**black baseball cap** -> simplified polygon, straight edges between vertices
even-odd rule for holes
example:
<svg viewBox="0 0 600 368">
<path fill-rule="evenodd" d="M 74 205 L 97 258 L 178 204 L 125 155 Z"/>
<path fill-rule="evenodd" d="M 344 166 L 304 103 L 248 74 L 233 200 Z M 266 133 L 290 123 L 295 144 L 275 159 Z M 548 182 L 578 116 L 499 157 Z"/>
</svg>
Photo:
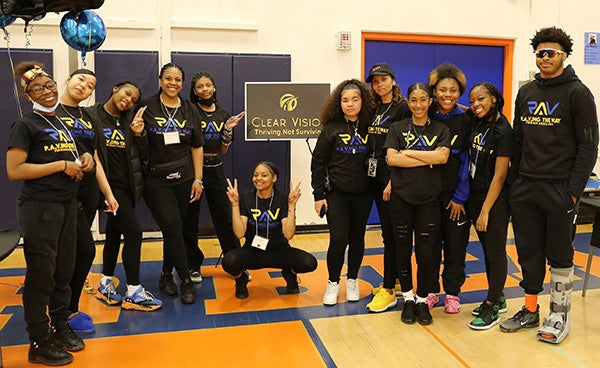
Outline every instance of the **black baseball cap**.
<svg viewBox="0 0 600 368">
<path fill-rule="evenodd" d="M 379 63 L 372 66 L 366 79 L 366 82 L 369 83 L 371 82 L 374 75 L 389 75 L 394 79 L 396 78 L 395 77 L 393 69 L 386 63 Z"/>
</svg>

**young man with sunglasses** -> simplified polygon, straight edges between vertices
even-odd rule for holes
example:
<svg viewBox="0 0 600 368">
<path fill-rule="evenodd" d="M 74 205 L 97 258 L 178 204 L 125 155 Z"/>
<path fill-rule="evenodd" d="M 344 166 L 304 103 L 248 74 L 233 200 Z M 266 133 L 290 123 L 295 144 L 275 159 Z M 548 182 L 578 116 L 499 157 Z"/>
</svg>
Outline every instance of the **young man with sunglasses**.
<svg viewBox="0 0 600 368">
<path fill-rule="evenodd" d="M 574 250 L 572 246 L 573 224 L 577 213 L 579 200 L 596 161 L 598 150 L 598 124 L 594 99 L 590 91 L 579 79 L 570 65 L 565 67 L 564 62 L 571 53 L 573 44 L 571 37 L 560 28 L 548 27 L 538 31 L 531 40 L 540 73 L 536 74 L 534 80 L 520 88 L 515 103 L 514 131 L 518 150 L 516 163 L 513 168 L 518 176 L 511 188 L 510 201 L 514 231 L 519 263 L 522 269 L 523 278 L 520 284 L 525 293 L 525 305 L 512 317 L 500 324 L 501 331 L 515 332 L 523 328 L 539 327 L 539 315 L 538 294 L 542 292 L 547 262 L 550 267 L 551 278 L 550 313 L 537 333 L 537 339 L 552 343 L 560 343 L 569 333 Z"/>
</svg>

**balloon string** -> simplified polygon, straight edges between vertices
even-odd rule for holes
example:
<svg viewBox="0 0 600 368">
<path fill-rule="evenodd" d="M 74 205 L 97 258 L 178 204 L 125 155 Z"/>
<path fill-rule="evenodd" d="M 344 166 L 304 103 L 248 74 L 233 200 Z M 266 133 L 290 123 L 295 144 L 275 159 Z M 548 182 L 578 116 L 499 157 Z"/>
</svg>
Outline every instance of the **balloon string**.
<svg viewBox="0 0 600 368">
<path fill-rule="evenodd" d="M 18 94 L 18 88 L 16 80 L 14 76 L 14 71 L 15 71 L 13 59 L 11 54 L 10 45 L 10 35 L 8 31 L 4 28 L 3 30 L 5 35 L 4 38 L 6 41 L 7 54 L 8 56 L 11 69 L 11 73 L 13 81 L 13 91 L 20 118 L 23 116 L 23 113 Z"/>
</svg>

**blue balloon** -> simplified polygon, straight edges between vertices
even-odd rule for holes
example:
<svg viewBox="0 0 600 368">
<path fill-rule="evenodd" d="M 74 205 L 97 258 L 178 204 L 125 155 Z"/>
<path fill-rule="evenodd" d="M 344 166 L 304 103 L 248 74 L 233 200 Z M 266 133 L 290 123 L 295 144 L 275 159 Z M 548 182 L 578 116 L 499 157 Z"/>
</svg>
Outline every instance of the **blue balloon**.
<svg viewBox="0 0 600 368">
<path fill-rule="evenodd" d="M 6 27 L 10 25 L 15 21 L 15 17 L 8 15 L 4 15 L 1 9 L 0 10 L 0 29 L 4 29 Z"/>
<path fill-rule="evenodd" d="M 98 49 L 102 44 L 106 37 L 106 30 L 103 20 L 94 11 L 88 10 L 84 10 L 79 12 L 70 11 L 65 14 L 62 19 L 60 25 L 60 32 L 65 42 L 72 48 L 82 52 L 82 57 L 84 60 L 86 52 Z"/>
</svg>

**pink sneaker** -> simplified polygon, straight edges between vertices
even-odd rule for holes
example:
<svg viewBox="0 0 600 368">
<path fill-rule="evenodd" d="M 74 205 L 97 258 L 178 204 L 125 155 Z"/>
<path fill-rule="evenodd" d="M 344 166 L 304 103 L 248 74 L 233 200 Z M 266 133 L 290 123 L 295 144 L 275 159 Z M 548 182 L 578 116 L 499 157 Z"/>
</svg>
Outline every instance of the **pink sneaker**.
<svg viewBox="0 0 600 368">
<path fill-rule="evenodd" d="M 446 313 L 453 314 L 459 313 L 461 310 L 460 298 L 457 296 L 450 295 L 446 295 L 444 303 L 444 309 Z"/>
<path fill-rule="evenodd" d="M 427 297 L 426 298 L 426 303 L 430 309 L 434 308 L 435 306 L 439 301 L 439 294 L 435 293 L 429 293 Z"/>
</svg>

